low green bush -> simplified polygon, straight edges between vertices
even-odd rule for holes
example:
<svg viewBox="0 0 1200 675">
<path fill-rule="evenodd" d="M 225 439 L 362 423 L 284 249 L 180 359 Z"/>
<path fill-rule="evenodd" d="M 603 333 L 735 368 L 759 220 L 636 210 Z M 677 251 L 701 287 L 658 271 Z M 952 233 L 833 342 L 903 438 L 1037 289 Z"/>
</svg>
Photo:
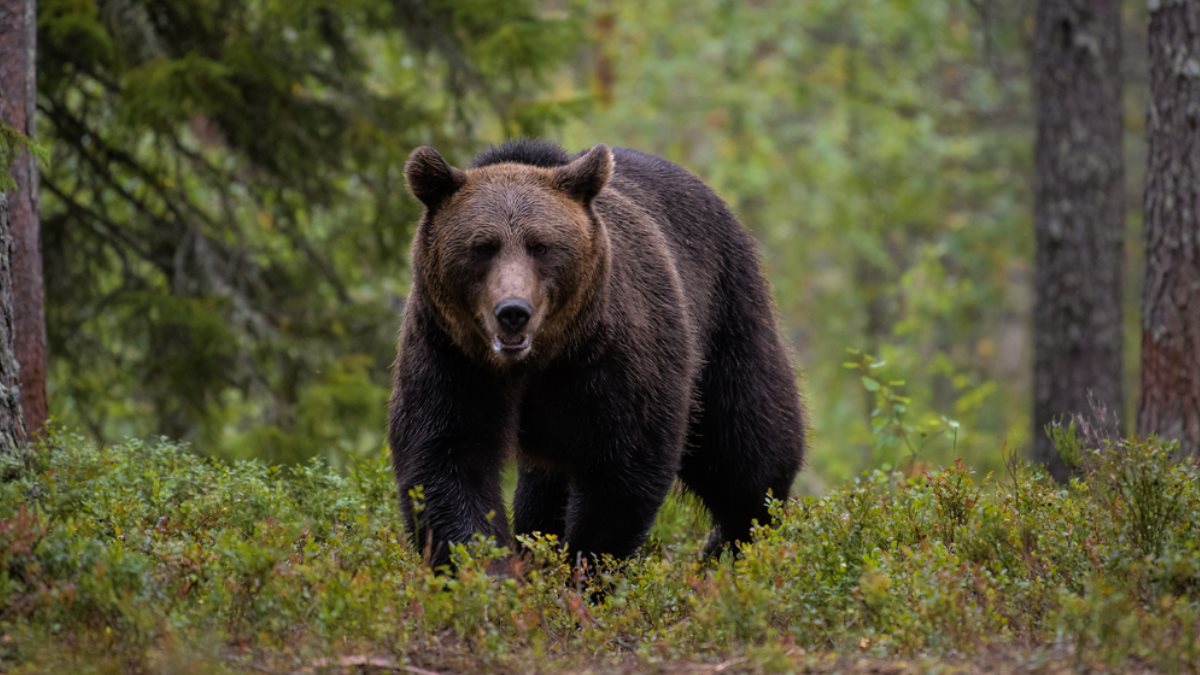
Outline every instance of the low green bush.
<svg viewBox="0 0 1200 675">
<path fill-rule="evenodd" d="M 63 432 L 23 455 L 0 460 L 0 672 L 343 672 L 415 668 L 438 670 L 645 670 L 702 667 L 741 670 L 855 669 L 956 667 L 1011 670 L 1072 668 L 1194 670 L 1200 661 L 1200 483 L 1195 465 L 1172 460 L 1170 449 L 1153 441 L 1127 441 L 1091 450 L 1068 429 L 1056 432 L 1078 466 L 1078 477 L 1064 486 L 1011 459 L 1002 474 L 978 476 L 960 464 L 930 471 L 871 472 L 828 494 L 772 504 L 775 523 L 761 527 L 741 555 L 701 561 L 705 523 L 694 502 L 673 496 L 642 555 L 625 563 L 604 562 L 590 574 L 570 569 L 554 539 L 530 538 L 517 577 L 489 573 L 505 552 L 482 540 L 455 551 L 458 573 L 440 576 L 427 571 L 402 537 L 395 486 L 384 454 L 335 470 L 317 463 L 295 468 L 214 461 L 166 440 L 101 447 Z"/>
</svg>

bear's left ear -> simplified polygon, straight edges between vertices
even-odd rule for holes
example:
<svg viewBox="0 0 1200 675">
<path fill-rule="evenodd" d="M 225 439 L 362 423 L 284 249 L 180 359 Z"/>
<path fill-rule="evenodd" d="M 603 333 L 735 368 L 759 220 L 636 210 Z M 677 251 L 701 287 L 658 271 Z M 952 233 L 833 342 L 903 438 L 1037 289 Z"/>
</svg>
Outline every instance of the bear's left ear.
<svg viewBox="0 0 1200 675">
<path fill-rule="evenodd" d="M 413 150 L 406 162 L 404 172 L 411 193 L 432 210 L 466 183 L 466 176 L 464 172 L 449 165 L 433 147 L 423 146 Z"/>
<path fill-rule="evenodd" d="M 581 203 L 588 205 L 608 182 L 614 170 L 614 160 L 610 149 L 605 144 L 599 144 L 577 159 L 566 165 L 553 170 L 552 175 L 556 186 Z"/>
</svg>

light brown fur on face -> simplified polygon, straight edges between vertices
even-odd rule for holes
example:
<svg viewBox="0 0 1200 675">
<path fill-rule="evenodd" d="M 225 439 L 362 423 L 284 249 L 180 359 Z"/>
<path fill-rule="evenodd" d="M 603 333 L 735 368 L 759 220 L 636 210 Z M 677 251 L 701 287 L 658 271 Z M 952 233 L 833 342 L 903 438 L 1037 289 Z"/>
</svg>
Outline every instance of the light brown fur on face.
<svg viewBox="0 0 1200 675">
<path fill-rule="evenodd" d="M 600 158 L 590 153 L 568 165 L 550 170 L 521 164 L 500 164 L 464 171 L 434 166 L 434 177 L 450 177 L 443 185 L 453 192 L 439 199 L 437 184 L 414 186 L 414 193 L 433 196 L 426 202 L 430 209 L 414 240 L 413 264 L 451 336 L 462 350 L 499 367 L 548 358 L 564 344 L 564 338 L 601 284 L 596 279 L 607 271 L 608 239 L 603 225 L 584 205 L 596 193 L 587 194 L 587 186 L 606 181 L 611 169 L 611 157 L 605 147 Z M 496 315 L 497 308 L 506 301 L 527 302 L 532 314 L 519 332 L 506 329 Z"/>
</svg>

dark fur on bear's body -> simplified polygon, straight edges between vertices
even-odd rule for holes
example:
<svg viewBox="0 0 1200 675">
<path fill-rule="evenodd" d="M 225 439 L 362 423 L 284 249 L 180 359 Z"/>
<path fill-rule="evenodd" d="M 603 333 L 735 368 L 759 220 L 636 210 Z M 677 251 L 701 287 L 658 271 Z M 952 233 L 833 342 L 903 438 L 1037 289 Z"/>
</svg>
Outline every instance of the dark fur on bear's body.
<svg viewBox="0 0 1200 675">
<path fill-rule="evenodd" d="M 793 373 L 776 329 L 767 286 L 759 270 L 755 244 L 719 198 L 696 177 L 668 161 L 635 150 L 598 147 L 574 157 L 548 142 L 521 141 L 483 152 L 466 172 L 451 168 L 430 148 L 415 151 L 406 169 L 411 189 L 428 207 L 413 244 L 414 282 L 403 324 L 390 413 L 390 442 L 404 509 L 415 544 L 437 565 L 448 561 L 448 543 L 467 541 L 473 533 L 491 534 L 502 545 L 512 544 L 498 478 L 506 452 L 515 447 L 520 471 L 512 522 L 517 533 L 554 533 L 565 539 L 572 553 L 630 555 L 641 544 L 676 476 L 701 499 L 715 518 L 710 551 L 726 543 L 747 540 L 752 520 L 767 521 L 766 496 L 786 497 L 803 458 L 804 420 Z M 511 347 L 521 336 L 493 337 L 492 303 L 530 295 L 532 347 Z M 417 485 L 424 487 L 423 507 L 415 513 L 407 494 Z"/>
</svg>

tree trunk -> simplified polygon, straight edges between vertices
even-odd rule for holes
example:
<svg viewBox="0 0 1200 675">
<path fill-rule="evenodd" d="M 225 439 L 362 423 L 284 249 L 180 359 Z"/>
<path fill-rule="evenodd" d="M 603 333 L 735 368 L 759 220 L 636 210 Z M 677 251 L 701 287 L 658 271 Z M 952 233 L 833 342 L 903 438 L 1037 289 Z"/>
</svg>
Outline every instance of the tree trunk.
<svg viewBox="0 0 1200 675">
<path fill-rule="evenodd" d="M 1200 455 L 1200 134 L 1196 133 L 1200 120 L 1200 0 L 1176 0 L 1150 3 L 1149 43 L 1151 78 L 1147 125 L 1149 151 L 1144 199 L 1146 268 L 1143 290 L 1141 399 L 1138 415 L 1138 433 L 1179 441 L 1183 454 Z"/>
<path fill-rule="evenodd" d="M 32 154 L 26 151 L 19 154 L 11 170 L 17 186 L 9 194 L 9 232 L 12 239 L 11 280 L 14 348 L 20 365 L 22 403 L 26 429 L 35 436 L 43 429 L 48 413 L 46 382 L 47 372 L 41 234 L 38 216 L 38 170 Z M 36 99 L 35 55 L 36 35 L 36 0 L 0 0 L 0 117 L 11 127 L 33 139 Z"/>
<path fill-rule="evenodd" d="M 1051 421 L 1090 411 L 1089 394 L 1111 413 L 1107 419 L 1120 420 L 1122 412 L 1122 315 L 1121 294 L 1124 211 L 1120 62 L 1120 0 L 1040 0 L 1037 11 L 1033 61 L 1037 125 L 1034 223 L 1036 236 L 1034 335 L 1034 458 L 1046 464 L 1054 476 L 1064 479 L 1068 469 L 1052 447 L 1044 430 Z"/>
<path fill-rule="evenodd" d="M 7 195 L 0 191 L 0 454 L 10 453 L 25 439 L 25 429 L 22 418 L 19 373 L 19 366 L 13 350 L 13 321 L 10 266 L 12 243 L 9 233 L 9 223 Z"/>
</svg>

